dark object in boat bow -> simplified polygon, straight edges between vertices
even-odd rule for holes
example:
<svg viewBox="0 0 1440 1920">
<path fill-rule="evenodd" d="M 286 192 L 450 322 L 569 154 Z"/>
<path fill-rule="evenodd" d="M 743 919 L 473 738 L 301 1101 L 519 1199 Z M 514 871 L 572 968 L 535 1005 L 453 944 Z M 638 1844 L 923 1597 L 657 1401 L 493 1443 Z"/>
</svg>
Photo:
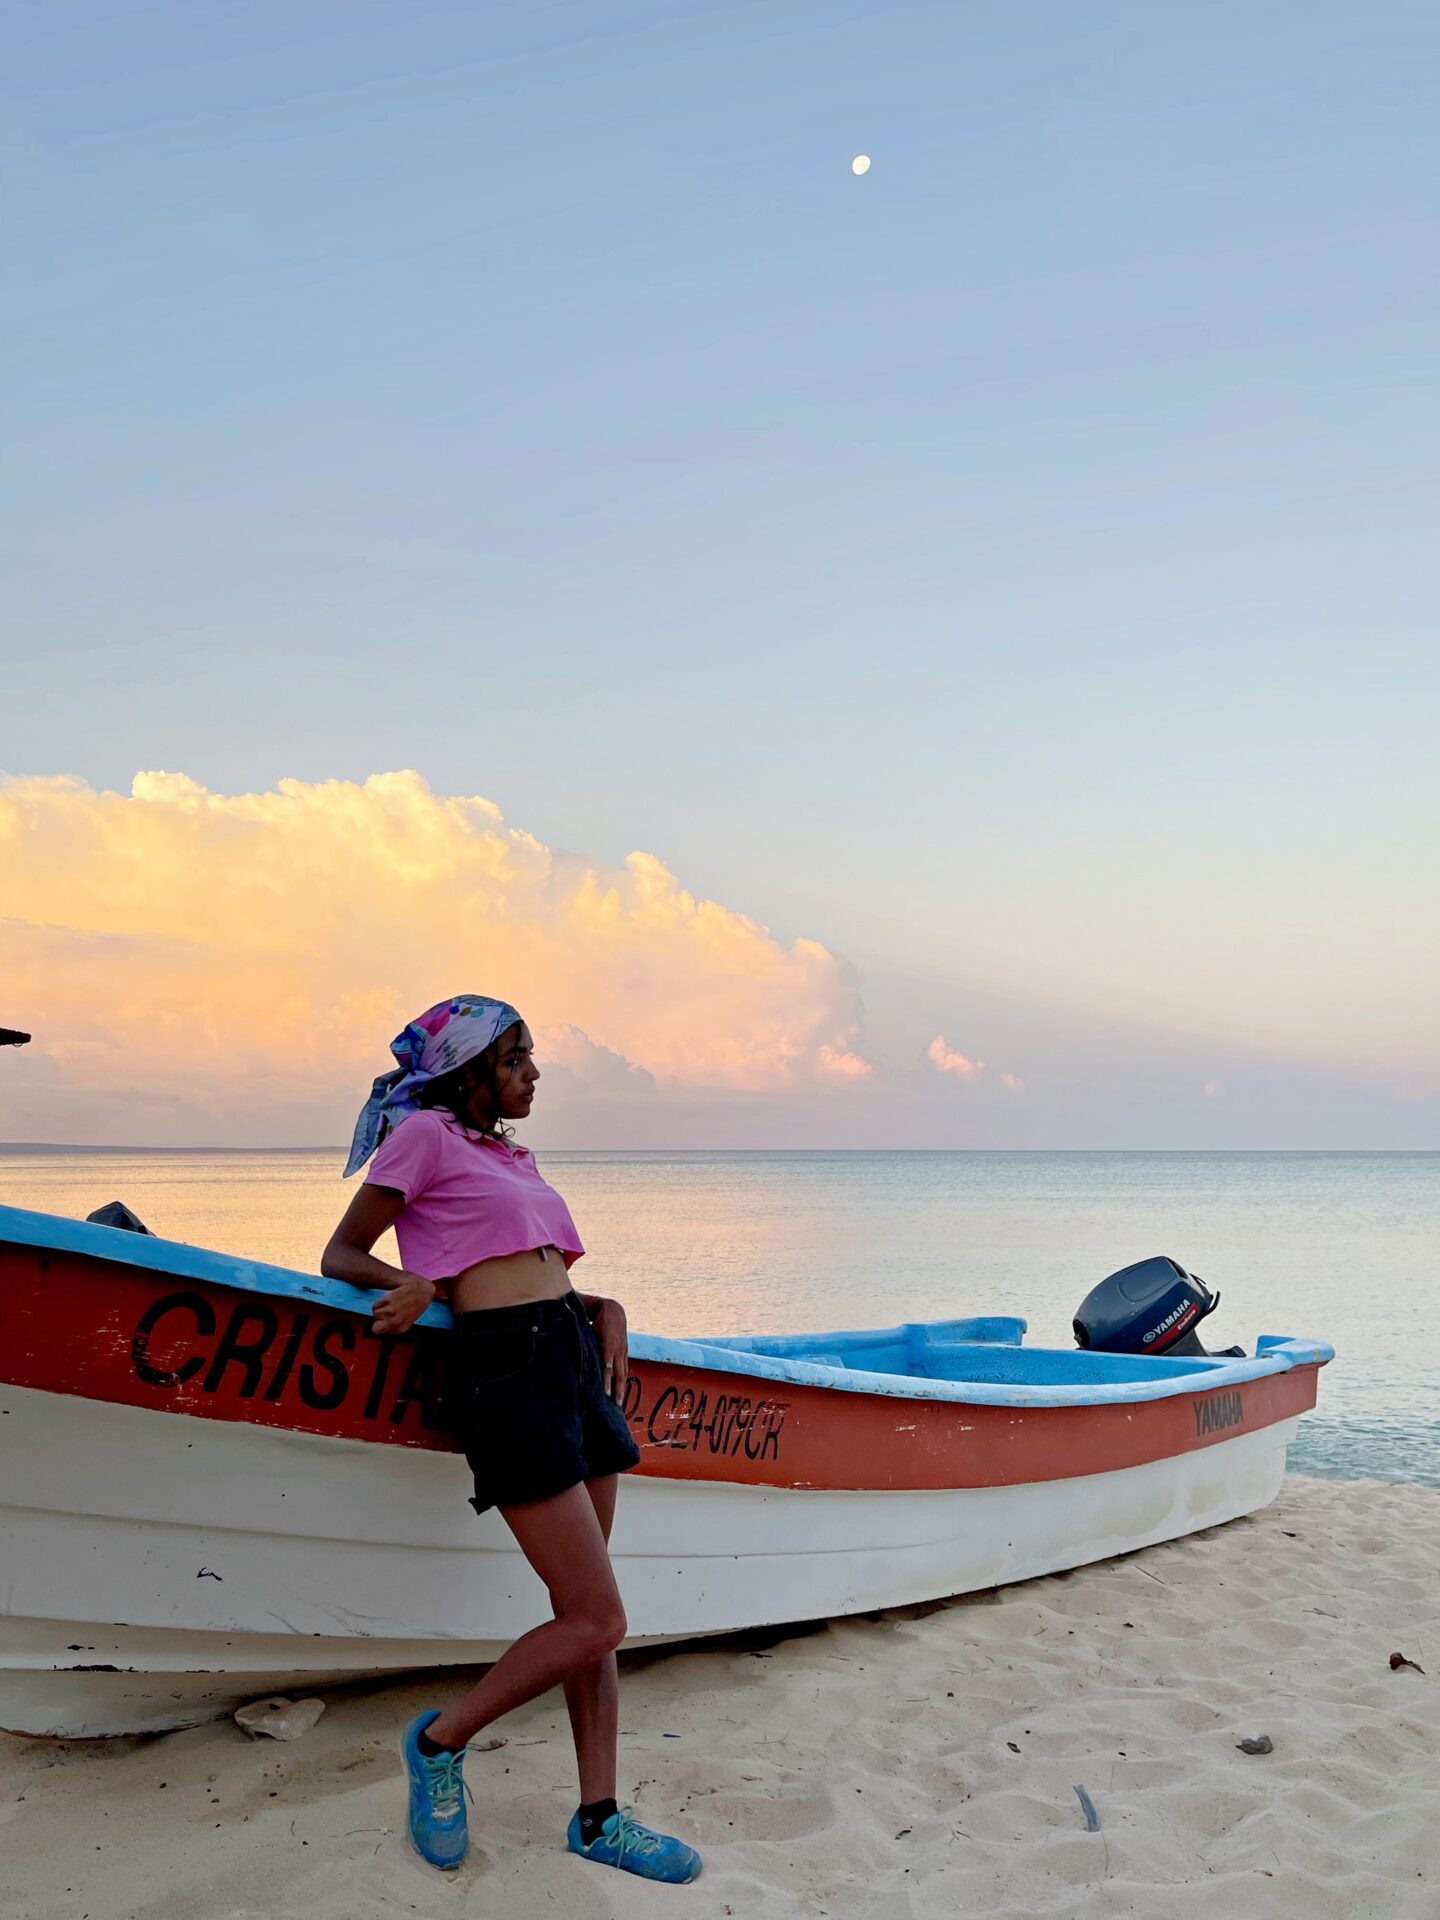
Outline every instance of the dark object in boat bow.
<svg viewBox="0 0 1440 1920">
<path fill-rule="evenodd" d="M 28 1044 L 32 1037 L 29 1033 L 0 1027 L 0 1045 L 17 1046 Z"/>
<path fill-rule="evenodd" d="M 88 1222 L 113 1228 L 149 1235 L 151 1231 L 127 1205 L 115 1199 L 85 1216 Z"/>
</svg>

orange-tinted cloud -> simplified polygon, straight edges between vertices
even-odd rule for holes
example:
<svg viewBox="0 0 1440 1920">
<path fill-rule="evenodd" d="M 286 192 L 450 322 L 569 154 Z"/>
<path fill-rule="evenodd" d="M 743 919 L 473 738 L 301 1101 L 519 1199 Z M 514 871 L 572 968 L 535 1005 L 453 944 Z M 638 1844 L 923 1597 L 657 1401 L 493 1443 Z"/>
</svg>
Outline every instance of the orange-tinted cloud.
<svg viewBox="0 0 1440 1920">
<path fill-rule="evenodd" d="M 937 1034 L 926 1049 L 926 1056 L 942 1074 L 950 1075 L 967 1082 L 979 1081 L 987 1072 L 984 1061 L 973 1060 L 951 1047 L 943 1034 Z M 1003 1070 L 996 1075 L 1000 1084 L 1009 1092 L 1018 1093 L 1024 1090 L 1024 1081 L 1020 1076 Z"/>
<path fill-rule="evenodd" d="M 349 782 L 282 781 L 274 792 L 217 795 L 181 774 L 141 773 L 128 794 L 95 791 L 73 777 L 15 779 L 0 787 L 0 969 L 7 1017 L 36 1033 L 35 1046 L 76 1102 L 74 1138 L 97 1138 L 84 1124 L 85 1102 L 162 1095 L 229 1119 L 318 1107 L 348 1121 L 371 1077 L 388 1064 L 387 1041 L 408 1017 L 447 993 L 482 990 L 514 1001 L 532 1022 L 541 1054 L 581 1084 L 642 1095 L 650 1084 L 756 1093 L 841 1086 L 869 1072 L 854 1045 L 860 1018 L 857 990 L 840 961 L 814 940 L 782 943 L 749 916 L 691 894 L 654 854 L 633 853 L 620 869 L 555 853 L 482 798 L 439 796 L 414 771 Z M 215 1126 L 205 1138 L 236 1138 L 235 1126 Z"/>
<path fill-rule="evenodd" d="M 943 1035 L 936 1035 L 927 1048 L 927 1056 L 940 1071 L 951 1074 L 968 1081 L 978 1079 L 985 1071 L 984 1062 L 968 1059 L 963 1053 L 951 1048 Z"/>
</svg>

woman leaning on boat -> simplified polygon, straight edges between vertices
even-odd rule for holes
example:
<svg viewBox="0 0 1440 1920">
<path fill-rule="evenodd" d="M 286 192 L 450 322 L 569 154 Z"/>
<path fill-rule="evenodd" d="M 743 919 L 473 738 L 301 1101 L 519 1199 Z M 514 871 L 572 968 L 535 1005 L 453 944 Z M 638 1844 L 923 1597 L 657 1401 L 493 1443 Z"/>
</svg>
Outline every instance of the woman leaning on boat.
<svg viewBox="0 0 1440 1920">
<path fill-rule="evenodd" d="M 568 1209 L 505 1124 L 529 1115 L 539 1077 L 529 1030 L 513 1006 L 481 996 L 463 995 L 431 1007 L 391 1043 L 398 1067 L 378 1079 L 358 1122 L 346 1175 L 372 1164 L 322 1258 L 325 1275 L 384 1291 L 372 1314 L 377 1333 L 405 1333 L 437 1296 L 447 1298 L 455 1320 L 447 1395 L 475 1483 L 475 1511 L 496 1507 L 549 1592 L 554 1616 L 518 1639 L 461 1700 L 417 1715 L 400 1744 L 409 1777 L 409 1833 L 420 1855 L 439 1868 L 457 1868 L 469 1846 L 462 1765 L 467 1743 L 499 1717 L 560 1683 L 563 1687 L 577 1754 L 581 1802 L 567 1829 L 567 1845 L 586 1859 L 659 1881 L 693 1881 L 702 1862 L 687 1844 L 643 1827 L 616 1800 L 618 1682 L 615 1653 L 627 1627 L 608 1548 L 620 1475 L 640 1459 L 617 1403 L 626 1377 L 626 1321 L 617 1302 L 572 1291 L 567 1270 L 584 1252 Z M 394 1225 L 404 1271 L 374 1258 L 371 1248 Z"/>
</svg>

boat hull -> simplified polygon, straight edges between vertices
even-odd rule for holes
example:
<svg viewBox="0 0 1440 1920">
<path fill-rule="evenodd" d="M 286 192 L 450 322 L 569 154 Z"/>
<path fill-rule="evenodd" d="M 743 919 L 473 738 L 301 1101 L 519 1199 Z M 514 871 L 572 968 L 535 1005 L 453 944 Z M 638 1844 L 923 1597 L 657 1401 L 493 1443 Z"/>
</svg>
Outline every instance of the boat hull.
<svg viewBox="0 0 1440 1920">
<path fill-rule="evenodd" d="M 0 1727 L 23 1734 L 89 1737 L 179 1727 L 224 1714 L 255 1696 L 416 1669 L 488 1661 L 546 1613 L 546 1596 L 497 1515 L 469 1512 L 464 1462 L 452 1456 L 231 1425 L 15 1388 L 4 1391 L 6 1445 L 0 1457 L 0 1517 L 6 1537 L 6 1611 L 0 1617 Z M 1185 1454 L 1082 1477 L 1006 1486 L 895 1490 L 811 1490 L 631 1476 L 623 1490 L 612 1543 L 633 1646 L 850 1613 L 983 1589 L 1130 1551 L 1252 1512 L 1277 1494 L 1294 1417 Z"/>
<path fill-rule="evenodd" d="M 641 1453 L 640 1476 L 810 1490 L 945 1490 L 1079 1477 L 1217 1445 L 1234 1430 L 1264 1427 L 1314 1405 L 1317 1364 L 1254 1363 L 1207 1373 L 1160 1359 L 1128 1363 L 1135 1378 L 1089 1383 L 1087 1376 L 1115 1356 L 1027 1352 L 1041 1370 L 1031 1386 L 986 1386 L 998 1341 L 988 1351 L 969 1328 L 999 1326 L 1017 1346 L 1024 1321 L 923 1325 L 822 1340 L 870 1342 L 863 1368 L 789 1364 L 733 1346 L 633 1337 L 623 1410 Z M 423 1325 L 401 1339 L 378 1338 L 355 1308 L 188 1277 L 178 1284 L 161 1273 L 79 1252 L 0 1244 L 0 1382 L 217 1424 L 234 1434 L 257 1425 L 308 1438 L 454 1456 L 457 1444 L 442 1401 L 444 1331 Z M 141 1237 L 90 1227 L 133 1248 Z M 940 1371 L 948 1362 L 969 1371 L 961 1377 Z M 353 1294 L 315 1279 L 314 1289 Z M 1012 1362 L 1002 1350 L 997 1380 Z"/>
<path fill-rule="evenodd" d="M 0 1207 L 0 1728 L 80 1738 L 188 1725 L 266 1693 L 420 1668 L 488 1661 L 546 1614 L 549 1599 L 496 1512 L 477 1518 L 442 1392 L 447 1316 L 436 1307 L 403 1339 L 376 1338 L 366 1295 L 338 1283 L 104 1227 Z M 623 1409 L 642 1459 L 623 1487 L 612 1548 L 634 1645 L 855 1613 L 980 1589 L 1104 1558 L 1249 1513 L 1275 1496 L 1299 1415 L 1314 1403 L 1323 1343 L 1263 1338 L 1254 1359 L 1183 1361 L 1021 1348 L 1022 1320 L 977 1319 L 825 1334 L 681 1341 L 634 1335 Z"/>
</svg>

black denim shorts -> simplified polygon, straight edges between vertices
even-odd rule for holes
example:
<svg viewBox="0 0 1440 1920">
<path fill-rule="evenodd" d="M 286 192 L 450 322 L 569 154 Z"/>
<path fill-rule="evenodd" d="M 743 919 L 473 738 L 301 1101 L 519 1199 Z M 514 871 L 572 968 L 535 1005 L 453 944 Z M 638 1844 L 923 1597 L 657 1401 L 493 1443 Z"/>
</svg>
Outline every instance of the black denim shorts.
<svg viewBox="0 0 1440 1920">
<path fill-rule="evenodd" d="M 561 1298 L 455 1315 L 446 1396 L 450 1417 L 474 1477 L 475 1495 L 471 1502 L 477 1512 L 547 1498 L 585 1480 L 622 1472 L 637 1465 L 641 1457 L 618 1405 L 605 1395 L 599 1342 L 574 1292 Z"/>
</svg>

